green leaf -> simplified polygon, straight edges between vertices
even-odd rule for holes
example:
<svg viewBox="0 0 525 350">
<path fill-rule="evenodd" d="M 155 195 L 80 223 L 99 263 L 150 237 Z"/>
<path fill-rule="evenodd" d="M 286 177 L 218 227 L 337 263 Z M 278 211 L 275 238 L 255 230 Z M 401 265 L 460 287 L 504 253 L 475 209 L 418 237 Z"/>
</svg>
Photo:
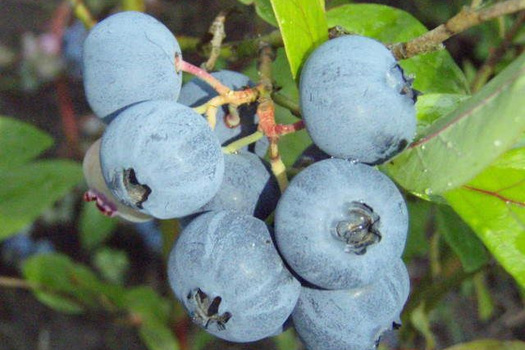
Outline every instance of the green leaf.
<svg viewBox="0 0 525 350">
<path fill-rule="evenodd" d="M 436 341 L 434 335 L 432 331 L 431 324 L 429 319 L 429 315 L 427 313 L 424 301 L 410 314 L 410 320 L 413 326 L 422 334 L 425 339 L 427 349 L 431 349 L 435 348 Z"/>
<path fill-rule="evenodd" d="M 439 194 L 462 185 L 478 174 L 518 141 L 525 130 L 525 111 L 522 100 L 525 93 L 525 54 L 522 54 L 517 60 L 452 113 L 438 120 L 426 130 L 426 136 L 418 140 L 386 166 L 388 173 L 405 189 L 421 194 Z"/>
<path fill-rule="evenodd" d="M 174 335 L 168 327 L 164 324 L 160 322 L 156 321 L 149 321 L 141 324 L 139 331 L 139 335 L 149 350 L 177 350 L 180 348 L 177 340 Z"/>
<path fill-rule="evenodd" d="M 255 4 L 255 7 L 257 15 L 268 23 L 276 27 L 278 27 L 277 21 L 274 14 L 270 0 L 254 0 Z"/>
<path fill-rule="evenodd" d="M 471 272 L 475 271 L 487 263 L 489 258 L 482 243 L 468 225 L 448 206 L 440 206 L 437 215 L 437 220 L 439 231 L 449 245 L 459 258 L 466 272 Z"/>
<path fill-rule="evenodd" d="M 435 121 L 441 117 L 452 112 L 465 100 L 469 98 L 469 95 L 455 94 L 449 94 L 431 93 L 429 94 L 424 94 L 418 97 L 416 105 L 418 124 L 418 135 L 422 135 L 425 129 L 431 125 Z"/>
<path fill-rule="evenodd" d="M 277 349 L 282 350 L 284 350 L 297 349 L 298 345 L 298 341 L 292 329 L 288 329 L 288 330 L 280 334 L 274 338 L 274 340 L 277 346 Z"/>
<path fill-rule="evenodd" d="M 401 10 L 383 5 L 371 4 L 349 4 L 332 9 L 327 12 L 328 27 L 339 25 L 352 32 L 361 35 L 374 38 L 384 43 L 405 42 L 428 31 L 418 20 L 408 13 Z M 425 93 L 443 93 L 464 94 L 469 91 L 466 79 L 460 68 L 456 65 L 449 52 L 443 51 L 418 56 L 399 62 L 405 71 L 415 77 L 414 88 Z"/>
<path fill-rule="evenodd" d="M 53 142 L 52 138 L 48 135 L 30 124 L 11 118 L 0 116 L 0 169 L 4 168 L 11 169 L 16 166 L 22 165 L 36 157 L 51 146 Z"/>
<path fill-rule="evenodd" d="M 0 172 L 0 215 L 0 240 L 4 239 L 20 230 L 32 222 L 44 211 L 70 191 L 73 187 L 81 182 L 83 178 L 81 166 L 75 162 L 63 160 L 51 160 L 27 164 L 5 172 Z"/>
<path fill-rule="evenodd" d="M 404 259 L 409 259 L 413 257 L 420 257 L 428 255 L 429 245 L 427 237 L 428 226 L 432 216 L 432 210 L 433 204 L 427 201 L 421 200 L 414 197 L 411 197 L 406 200 L 409 214 L 409 231 L 405 249 L 403 255 Z"/>
<path fill-rule="evenodd" d="M 116 250 L 106 247 L 101 247 L 95 254 L 93 258 L 95 267 L 100 271 L 101 276 L 106 280 L 112 283 L 119 284 L 123 284 L 126 272 L 128 271 L 130 263 L 126 252 L 121 250 Z"/>
<path fill-rule="evenodd" d="M 237 0 L 240 2 L 246 5 L 250 5 L 255 1 L 253 0 Z"/>
<path fill-rule="evenodd" d="M 327 24 L 324 7 L 324 0 L 271 0 L 272 6 L 279 25 L 293 78 L 297 78 L 299 71 L 307 56 L 318 46 L 328 39 Z"/>
<path fill-rule="evenodd" d="M 22 268 L 23 274 L 29 283 L 35 286 L 34 292 L 36 297 L 43 303 L 59 311 L 65 312 L 76 313 L 82 312 L 88 306 L 94 308 L 98 307 L 99 303 L 98 293 L 101 283 L 95 275 L 86 267 L 72 262 L 70 258 L 62 254 L 47 254 L 45 255 L 37 255 L 26 260 Z"/>
<path fill-rule="evenodd" d="M 444 195 L 452 207 L 473 230 L 498 261 L 518 282 L 521 286 L 525 287 L 525 240 L 525 170 L 508 167 L 495 166 L 489 167 L 466 185 L 446 193 Z M 496 164 L 504 164 L 508 162 L 506 153 Z M 509 158 L 515 157 L 517 153 L 513 151 L 508 153 Z M 525 153 L 525 148 L 521 148 L 521 154 Z"/>
<path fill-rule="evenodd" d="M 447 350 L 525 350 L 525 342 L 517 341 L 511 341 L 493 340 L 489 339 L 487 340 L 481 340 L 455 345 L 451 347 L 444 349 Z"/>
<path fill-rule="evenodd" d="M 84 202 L 82 208 L 79 221 L 80 240 L 83 248 L 90 250 L 94 249 L 105 241 L 115 229 L 118 223 L 118 220 L 106 216 L 101 213 L 93 203 Z"/>
<path fill-rule="evenodd" d="M 170 304 L 168 301 L 161 297 L 150 287 L 140 286 L 127 291 L 125 297 L 125 304 L 128 311 L 137 314 L 143 322 L 156 321 L 156 320 L 162 323 L 167 323 L 169 318 Z"/>
</svg>

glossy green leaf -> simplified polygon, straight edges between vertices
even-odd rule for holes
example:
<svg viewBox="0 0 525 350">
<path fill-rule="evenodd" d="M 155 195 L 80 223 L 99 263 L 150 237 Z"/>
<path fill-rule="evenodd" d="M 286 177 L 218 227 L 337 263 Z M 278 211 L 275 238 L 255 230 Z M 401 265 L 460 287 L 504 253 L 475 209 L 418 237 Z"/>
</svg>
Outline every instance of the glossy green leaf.
<svg viewBox="0 0 525 350">
<path fill-rule="evenodd" d="M 63 160 L 51 160 L 26 164 L 6 172 L 0 172 L 0 223 L 0 240 L 12 235 L 32 222 L 45 210 L 70 191 L 73 187 L 81 182 L 83 177 L 81 166 L 75 162 Z"/>
<path fill-rule="evenodd" d="M 32 125 L 13 118 L 0 116 L 0 169 L 10 169 L 23 164 L 36 157 L 51 146 L 53 142 L 52 138 L 47 134 Z"/>
<path fill-rule="evenodd" d="M 471 96 L 460 94 L 449 94 L 432 93 L 428 94 L 424 94 L 418 97 L 416 105 L 418 123 L 417 127 L 418 127 L 417 135 L 422 135 L 427 127 L 428 127 L 435 121 L 443 116 L 452 112 L 461 104 L 461 102 L 469 98 Z"/>
<path fill-rule="evenodd" d="M 80 240 L 83 248 L 89 250 L 91 250 L 97 247 L 107 239 L 115 229 L 118 223 L 118 219 L 106 217 L 99 211 L 94 203 L 90 202 L 84 202 L 82 208 L 79 221 Z"/>
<path fill-rule="evenodd" d="M 139 328 L 139 334 L 144 343 L 149 350 L 177 350 L 180 348 L 177 340 L 174 335 L 170 329 L 167 325 L 157 321 L 149 321 L 141 324 Z"/>
<path fill-rule="evenodd" d="M 240 2 L 246 5 L 249 5 L 253 3 L 255 1 L 253 0 L 237 0 Z"/>
<path fill-rule="evenodd" d="M 437 223 L 441 234 L 449 245 L 459 258 L 465 271 L 470 272 L 475 271 L 487 263 L 489 259 L 489 257 L 482 243 L 469 226 L 448 206 L 440 206 L 437 212 Z"/>
<path fill-rule="evenodd" d="M 443 194 L 452 207 L 475 232 L 481 240 L 498 261 L 521 285 L 525 287 L 525 230 L 525 170 L 511 167 L 490 166 L 469 183 L 459 188 Z M 503 164 L 508 163 L 506 154 L 496 164 Z M 509 157 L 516 157 L 516 152 L 509 152 Z M 520 152 L 525 154 L 525 147 Z"/>
<path fill-rule="evenodd" d="M 310 53 L 328 38 L 327 24 L 324 7 L 324 0 L 271 0 L 272 5 L 282 36 L 287 56 L 293 77 L 297 78 L 301 67 Z"/>
<path fill-rule="evenodd" d="M 523 96 L 525 96 L 525 53 L 512 64 L 452 113 L 438 120 L 426 130 L 426 136 L 418 140 L 386 166 L 388 172 L 403 188 L 417 193 L 432 194 L 440 194 L 464 184 L 474 177 L 517 142 L 525 130 L 525 108 L 523 108 Z"/>
<path fill-rule="evenodd" d="M 445 350 L 525 350 L 525 342 L 517 341 L 510 341 L 496 340 L 489 339 L 487 340 L 479 340 L 467 343 L 458 344 L 451 347 L 446 348 Z"/>
<path fill-rule="evenodd" d="M 353 33 L 374 38 L 384 43 L 391 43 L 407 41 L 428 31 L 422 23 L 405 11 L 384 5 L 370 4 L 350 4 L 334 8 L 327 12 L 328 27 L 339 25 Z M 407 73 L 415 77 L 414 88 L 425 93 L 441 93 L 464 94 L 470 91 L 465 77 L 448 52 L 443 50 L 439 52 L 416 56 L 399 63 Z"/>
<path fill-rule="evenodd" d="M 276 27 L 278 27 L 277 21 L 274 14 L 270 0 L 254 0 L 256 12 L 258 16 L 268 23 Z"/>
</svg>

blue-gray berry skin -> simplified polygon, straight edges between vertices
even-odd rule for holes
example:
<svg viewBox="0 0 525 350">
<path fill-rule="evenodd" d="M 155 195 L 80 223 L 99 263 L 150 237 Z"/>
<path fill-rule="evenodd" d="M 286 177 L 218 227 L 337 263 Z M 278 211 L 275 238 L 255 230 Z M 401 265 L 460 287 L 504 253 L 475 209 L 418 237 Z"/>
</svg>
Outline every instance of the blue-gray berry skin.
<svg viewBox="0 0 525 350">
<path fill-rule="evenodd" d="M 384 45 L 374 39 L 353 35 L 347 35 L 328 41 L 316 49 L 307 60 L 301 73 L 300 86 L 300 105 L 306 127 L 315 144 L 324 151 L 334 157 L 350 159 L 369 164 L 381 164 L 403 150 L 413 139 L 416 129 L 415 93 L 411 88 L 409 80 L 405 78 L 400 67 L 391 53 Z"/>
<path fill-rule="evenodd" d="M 371 283 L 380 276 L 385 267 L 401 256 L 404 248 L 408 227 L 408 215 L 405 202 L 401 194 L 393 182 L 381 172 L 368 165 L 332 158 L 312 164 L 292 179 L 278 203 L 275 220 L 275 236 L 279 250 L 292 269 L 301 277 L 316 286 L 327 289 L 343 289 L 354 288 Z"/>
<path fill-rule="evenodd" d="M 213 335 L 232 342 L 250 342 L 278 334 L 293 310 L 299 296 L 300 284 L 286 268 L 274 246 L 268 228 L 264 222 L 251 216 L 231 211 L 211 212 L 198 216 L 183 230 L 170 254 L 168 264 L 168 276 L 171 287 L 194 321 Z"/>
<path fill-rule="evenodd" d="M 219 142 L 203 118 L 189 107 L 170 101 L 147 101 L 127 108 L 118 115 L 107 128 L 102 139 L 100 155 L 103 176 L 114 196 L 123 203 L 144 213 L 160 219 L 180 217 L 194 213 L 217 193 L 224 174 L 224 159 Z"/>
<path fill-rule="evenodd" d="M 83 66 L 84 86 L 89 104 L 98 117 L 103 118 L 131 104 L 147 100 L 177 100 L 180 92 L 182 81 L 182 73 L 175 70 L 175 56 L 181 57 L 181 51 L 178 42 L 171 32 L 161 23 L 151 16 L 139 12 L 129 11 L 115 14 L 98 23 L 90 32 L 84 43 L 83 60 Z"/>
<path fill-rule="evenodd" d="M 239 108 L 240 119 L 240 124 L 234 126 L 229 124 L 225 119 L 228 114 L 228 107 L 225 105 L 218 109 L 216 114 L 217 122 L 214 130 L 222 145 L 225 146 L 232 142 L 257 131 L 258 123 L 258 117 L 255 113 L 256 109 L 254 105 L 244 105 Z M 217 92 L 207 83 L 199 79 L 195 78 L 182 86 L 178 102 L 193 107 L 199 106 L 205 103 L 212 98 L 217 96 Z M 224 70 L 211 73 L 223 84 L 233 90 L 241 90 L 254 85 L 246 75 L 234 71 Z M 245 147 L 241 150 L 253 152 L 263 158 L 269 146 L 268 138 L 264 137 L 255 143 Z"/>
<path fill-rule="evenodd" d="M 276 179 L 263 159 L 252 153 L 246 152 L 242 152 L 237 154 L 225 154 L 225 171 L 223 180 L 219 190 L 215 197 L 202 208 L 203 211 L 217 210 L 233 210 L 242 213 L 252 215 L 260 219 L 264 220 L 274 211 L 280 196 L 280 190 Z"/>
<path fill-rule="evenodd" d="M 397 259 L 388 266 L 382 278 L 370 285 L 355 289 L 345 290 L 324 290 L 301 288 L 301 294 L 292 316 L 294 326 L 299 336 L 308 350 L 373 350 L 382 333 L 392 329 L 398 321 L 401 312 L 409 294 L 409 277 L 405 266 L 401 259 Z"/>
</svg>

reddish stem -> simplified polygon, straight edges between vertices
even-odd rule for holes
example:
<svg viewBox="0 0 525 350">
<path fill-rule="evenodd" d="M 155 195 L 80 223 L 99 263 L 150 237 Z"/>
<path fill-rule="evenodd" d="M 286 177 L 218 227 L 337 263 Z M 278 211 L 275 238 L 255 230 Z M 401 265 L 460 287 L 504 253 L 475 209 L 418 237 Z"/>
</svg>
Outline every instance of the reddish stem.
<svg viewBox="0 0 525 350">
<path fill-rule="evenodd" d="M 55 83 L 56 92 L 57 94 L 59 111 L 68 147 L 68 152 L 76 155 L 80 155 L 79 138 L 79 133 L 72 100 L 69 91 L 67 83 L 64 77 L 60 77 Z"/>
<path fill-rule="evenodd" d="M 292 124 L 285 124 L 287 125 L 279 124 L 275 125 L 274 130 L 275 133 L 280 136 L 296 132 L 305 128 L 304 120 L 300 120 Z"/>
<path fill-rule="evenodd" d="M 220 82 L 219 80 L 214 77 L 209 73 L 203 69 L 202 69 L 183 60 L 180 55 L 176 55 L 175 60 L 176 71 L 182 71 L 194 75 L 198 78 L 208 83 L 212 88 L 216 90 L 219 95 L 224 95 L 228 94 L 231 90 Z"/>
<path fill-rule="evenodd" d="M 188 342 L 188 341 L 189 319 L 187 317 L 183 317 L 182 319 L 177 322 L 176 323 L 174 328 L 175 334 L 179 343 L 180 349 L 183 350 L 189 350 L 190 348 Z"/>
</svg>

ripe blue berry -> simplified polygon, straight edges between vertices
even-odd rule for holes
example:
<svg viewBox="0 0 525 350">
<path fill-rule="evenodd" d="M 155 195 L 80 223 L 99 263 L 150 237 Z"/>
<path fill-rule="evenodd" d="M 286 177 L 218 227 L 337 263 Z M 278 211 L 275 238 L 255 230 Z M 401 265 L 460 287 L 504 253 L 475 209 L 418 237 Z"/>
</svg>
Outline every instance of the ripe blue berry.
<svg viewBox="0 0 525 350">
<path fill-rule="evenodd" d="M 224 156 L 225 162 L 225 171 L 223 180 L 219 190 L 215 197 L 202 208 L 203 211 L 233 210 L 242 213 L 252 215 L 260 219 L 264 220 L 274 211 L 280 196 L 280 190 L 277 181 L 269 169 L 269 166 L 259 157 L 253 153 L 243 152 L 238 154 L 227 154 Z"/>
<path fill-rule="evenodd" d="M 372 167 L 339 159 L 328 159 L 313 164 L 294 177 L 279 201 L 276 211 L 275 224 L 275 234 L 278 248 L 289 265 L 298 275 L 314 285 L 328 289 L 343 289 L 354 288 L 368 284 L 380 277 L 385 267 L 401 256 L 404 248 L 408 226 L 408 215 L 406 205 L 402 196 L 392 181 L 386 176 Z"/>
<path fill-rule="evenodd" d="M 257 131 L 258 123 L 258 119 L 254 105 L 244 105 L 239 108 L 239 112 L 240 120 L 231 120 L 228 111 L 227 104 L 218 109 L 216 114 L 217 122 L 216 126 L 214 130 L 222 145 L 226 146 L 234 141 L 251 134 Z M 188 106 L 194 107 L 202 105 L 212 98 L 217 96 L 217 92 L 207 83 L 199 79 L 195 78 L 184 85 L 181 90 L 178 102 Z M 240 90 L 254 85 L 247 76 L 237 72 L 226 70 L 211 73 L 211 74 L 226 86 L 233 90 Z M 249 151 L 255 153 L 263 158 L 269 146 L 268 139 L 264 137 L 255 143 L 242 149 L 244 151 Z"/>
<path fill-rule="evenodd" d="M 217 193 L 223 177 L 224 169 L 224 158 L 218 141 L 204 119 L 190 108 L 176 102 L 166 101 L 147 101 L 130 107 L 121 112 L 105 131 L 100 149 L 102 173 L 114 196 L 123 203 L 137 210 L 157 218 L 163 219 L 186 216 L 193 213 L 206 203 Z"/>
<path fill-rule="evenodd" d="M 400 315 L 409 294 L 409 277 L 405 266 L 401 259 L 395 259 L 387 268 L 383 276 L 372 284 L 360 288 L 347 290 L 322 290 L 306 288 L 301 288 L 301 294 L 292 316 L 295 329 L 308 350 L 355 350 L 374 349 L 382 333 L 398 326 Z"/>
<path fill-rule="evenodd" d="M 356 160 L 367 164 L 379 164 L 389 159 L 401 151 L 411 142 L 416 130 L 415 93 L 410 86 L 410 81 L 405 78 L 400 67 L 391 53 L 384 45 L 374 39 L 353 35 L 347 35 L 328 41 L 315 50 L 305 64 L 301 73 L 300 88 L 300 103 L 303 116 L 308 132 L 319 148 L 334 157 Z"/>
<path fill-rule="evenodd" d="M 109 122 L 112 118 L 112 114 L 129 105 L 146 100 L 177 100 L 182 85 L 182 73 L 175 70 L 175 56 L 181 57 L 181 51 L 178 42 L 170 31 L 161 23 L 154 18 L 144 13 L 130 11 L 115 14 L 98 23 L 90 32 L 84 43 L 83 60 L 84 85 L 88 101 L 95 114 Z"/>
<path fill-rule="evenodd" d="M 168 276 L 172 289 L 196 323 L 212 334 L 226 340 L 236 342 L 250 342 L 274 335 L 281 332 L 299 297 L 300 284 L 285 267 L 272 242 L 266 223 L 253 217 L 230 211 L 212 212 L 199 215 L 181 233 L 170 255 L 168 263 Z"/>
</svg>

